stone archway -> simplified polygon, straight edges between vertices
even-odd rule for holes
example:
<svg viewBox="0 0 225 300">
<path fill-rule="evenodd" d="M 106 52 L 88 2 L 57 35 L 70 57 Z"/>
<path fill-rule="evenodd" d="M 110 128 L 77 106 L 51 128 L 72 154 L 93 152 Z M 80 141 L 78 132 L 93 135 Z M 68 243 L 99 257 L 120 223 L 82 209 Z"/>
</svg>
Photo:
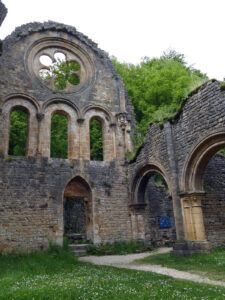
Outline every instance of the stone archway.
<svg viewBox="0 0 225 300">
<path fill-rule="evenodd" d="M 172 198 L 169 192 L 169 186 L 166 179 L 165 173 L 161 171 L 161 168 L 157 166 L 149 164 L 141 168 L 137 173 L 133 181 L 132 192 L 132 199 L 133 203 L 130 205 L 133 236 L 134 239 L 142 240 L 155 245 L 161 245 L 174 242 L 176 238 L 175 222 L 174 218 Z M 157 184 L 157 178 L 163 181 L 163 185 Z"/>
<path fill-rule="evenodd" d="M 82 177 L 78 176 L 70 181 L 67 185 L 64 192 L 63 202 L 64 212 L 64 235 L 73 234 L 80 234 L 87 240 L 93 240 L 92 223 L 92 195 L 90 187 L 86 181 Z"/>
<path fill-rule="evenodd" d="M 183 172 L 182 185 L 185 192 L 181 194 L 182 207 L 183 211 L 186 239 L 190 241 L 204 245 L 204 248 L 209 249 L 210 245 L 207 241 L 210 236 L 206 233 L 206 229 L 205 225 L 207 225 L 207 230 L 211 236 L 210 240 L 215 243 L 215 240 L 218 244 L 218 237 L 213 232 L 220 229 L 221 235 L 221 242 L 223 241 L 224 229 L 222 224 L 224 224 L 224 218 L 221 213 L 224 209 L 224 190 L 219 186 L 223 183 L 216 182 L 216 178 L 221 170 L 223 159 L 215 156 L 214 160 L 211 160 L 218 151 L 219 150 L 225 147 L 225 136 L 224 132 L 218 132 L 207 137 L 198 143 L 189 156 Z M 213 181 L 212 187 L 217 185 L 216 191 L 216 195 L 212 188 L 207 188 L 208 183 L 204 187 L 204 179 L 206 175 L 209 182 Z M 223 177 L 223 169 L 220 175 L 220 181 Z M 213 176 L 212 180 L 209 176 Z"/>
</svg>

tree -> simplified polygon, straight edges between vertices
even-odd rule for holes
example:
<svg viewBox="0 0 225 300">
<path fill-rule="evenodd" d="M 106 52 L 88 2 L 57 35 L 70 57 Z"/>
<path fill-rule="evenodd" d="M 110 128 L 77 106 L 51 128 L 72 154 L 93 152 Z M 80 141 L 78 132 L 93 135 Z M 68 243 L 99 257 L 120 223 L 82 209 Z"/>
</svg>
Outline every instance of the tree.
<svg viewBox="0 0 225 300">
<path fill-rule="evenodd" d="M 94 119 L 90 121 L 90 158 L 91 160 L 102 161 L 103 159 L 103 152 L 102 133 L 102 125 L 100 121 Z"/>
<path fill-rule="evenodd" d="M 159 58 L 151 58 L 147 57 L 143 58 L 140 64 L 136 65 L 118 62 L 114 57 L 112 60 L 123 80 L 126 86 L 135 111 L 138 131 L 144 135 L 149 127 L 149 123 L 153 121 L 161 121 L 167 117 L 175 114 L 182 102 L 187 96 L 189 91 L 196 86 L 204 82 L 208 79 L 206 75 L 195 69 L 191 66 L 188 66 L 184 59 L 184 55 L 172 50 L 163 53 L 163 55 Z"/>
<path fill-rule="evenodd" d="M 12 112 L 10 116 L 10 128 L 9 145 L 9 149 L 8 154 L 11 155 L 21 156 L 25 156 L 26 152 L 27 129 L 28 118 L 28 114 L 25 112 L 21 110 L 18 109 L 13 111 Z"/>
<path fill-rule="evenodd" d="M 64 115 L 60 114 L 54 114 L 51 120 L 51 157 L 56 158 L 67 158 L 68 156 L 68 121 L 66 117 Z"/>
</svg>

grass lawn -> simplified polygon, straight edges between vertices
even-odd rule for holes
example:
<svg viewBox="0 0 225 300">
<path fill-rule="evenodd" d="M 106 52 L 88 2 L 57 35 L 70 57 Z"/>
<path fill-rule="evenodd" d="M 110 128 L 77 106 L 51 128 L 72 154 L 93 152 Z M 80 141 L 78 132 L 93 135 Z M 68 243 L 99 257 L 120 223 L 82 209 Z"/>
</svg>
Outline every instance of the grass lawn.
<svg viewBox="0 0 225 300">
<path fill-rule="evenodd" d="M 111 267 L 97 266 L 91 264 L 78 262 L 70 252 L 61 250 L 55 247 L 46 252 L 39 252 L 26 255 L 16 255 L 0 256 L 0 299 L 30 299 L 58 299 L 120 299 L 164 299 L 168 300 L 173 299 L 225 299 L 225 288 L 190 282 L 191 281 L 176 280 L 169 277 L 148 272 L 120 269 Z"/>
<path fill-rule="evenodd" d="M 225 247 L 219 247 L 214 249 L 212 253 L 203 255 L 197 254 L 187 257 L 178 257 L 170 255 L 170 253 L 154 255 L 153 256 L 149 256 L 143 259 L 137 260 L 136 263 L 141 264 L 156 264 L 167 267 L 174 268 L 178 270 L 186 271 L 204 276 L 209 278 L 215 280 L 225 281 Z"/>
</svg>

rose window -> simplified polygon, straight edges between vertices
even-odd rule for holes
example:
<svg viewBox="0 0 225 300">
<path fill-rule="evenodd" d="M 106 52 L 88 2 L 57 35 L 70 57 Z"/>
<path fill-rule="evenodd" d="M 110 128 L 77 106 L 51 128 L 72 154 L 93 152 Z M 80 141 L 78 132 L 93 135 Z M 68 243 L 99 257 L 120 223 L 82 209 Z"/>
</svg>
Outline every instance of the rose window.
<svg viewBox="0 0 225 300">
<path fill-rule="evenodd" d="M 64 40 L 57 40 L 53 38 L 49 38 L 37 43 L 28 50 L 26 55 L 27 69 L 31 76 L 34 76 L 40 80 L 42 84 L 56 92 L 58 91 L 68 93 L 72 93 L 80 91 L 88 87 L 94 82 L 95 74 L 92 60 L 86 52 L 78 45 L 69 43 Z"/>
<path fill-rule="evenodd" d="M 52 52 L 48 53 L 39 56 L 39 75 L 41 79 L 51 86 L 53 86 L 57 90 L 63 90 L 68 89 L 70 84 L 75 86 L 80 83 L 80 64 L 75 60 L 67 59 L 67 55 L 61 52 L 50 53 Z"/>
</svg>

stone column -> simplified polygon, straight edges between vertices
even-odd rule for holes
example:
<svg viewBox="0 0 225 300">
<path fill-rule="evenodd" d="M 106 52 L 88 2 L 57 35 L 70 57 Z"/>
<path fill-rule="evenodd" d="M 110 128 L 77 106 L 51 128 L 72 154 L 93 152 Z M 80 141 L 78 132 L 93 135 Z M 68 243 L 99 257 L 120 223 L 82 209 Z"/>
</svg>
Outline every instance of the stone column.
<svg viewBox="0 0 225 300">
<path fill-rule="evenodd" d="M 44 114 L 38 113 L 36 115 L 38 122 L 38 132 L 37 145 L 38 143 L 37 148 L 37 154 L 40 154 L 41 152 L 41 122 L 44 118 Z"/>
<path fill-rule="evenodd" d="M 79 125 L 79 157 L 80 159 L 84 158 L 83 155 L 83 126 L 84 120 L 83 118 L 79 118 L 78 120 L 77 118 L 77 121 Z"/>
<path fill-rule="evenodd" d="M 177 255 L 188 255 L 196 253 L 207 253 L 211 251 L 211 247 L 210 243 L 206 240 L 202 209 L 201 203 L 206 193 L 197 192 L 191 193 L 181 194 L 182 211 L 183 219 L 185 234 L 185 241 L 177 241 L 174 247 L 173 253 Z"/>
<path fill-rule="evenodd" d="M 127 153 L 126 136 L 127 119 L 127 113 L 125 112 L 121 112 L 116 115 L 118 124 L 120 129 L 121 129 L 122 134 L 121 139 L 122 137 L 122 145 L 123 149 L 122 153 L 123 159 L 125 156 L 126 151 Z"/>
<path fill-rule="evenodd" d="M 202 208 L 201 203 L 203 198 L 205 194 L 203 193 L 191 193 L 189 194 L 185 194 L 181 196 L 183 214 L 184 220 L 186 239 L 189 240 L 205 240 L 205 231 L 203 219 Z"/>
<path fill-rule="evenodd" d="M 131 218 L 132 232 L 133 239 L 141 241 L 145 241 L 145 207 L 148 205 L 145 203 L 136 203 L 129 205 L 129 206 L 131 214 Z"/>
<path fill-rule="evenodd" d="M 110 126 L 112 130 L 112 134 L 113 146 L 113 159 L 116 159 L 117 154 L 116 147 L 116 123 L 111 123 Z"/>
</svg>

